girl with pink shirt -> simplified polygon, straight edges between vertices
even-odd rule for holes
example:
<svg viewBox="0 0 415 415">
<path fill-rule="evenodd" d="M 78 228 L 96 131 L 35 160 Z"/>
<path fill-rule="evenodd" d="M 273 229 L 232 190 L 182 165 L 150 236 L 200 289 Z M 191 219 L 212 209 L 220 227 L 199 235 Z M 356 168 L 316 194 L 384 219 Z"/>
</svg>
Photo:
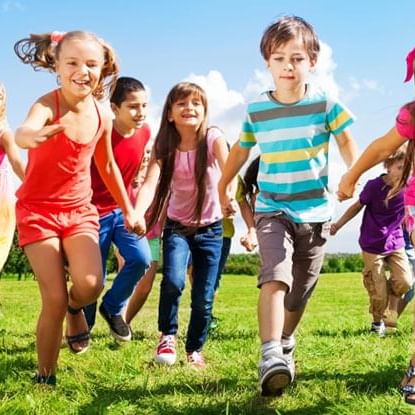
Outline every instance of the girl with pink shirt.
<svg viewBox="0 0 415 415">
<path fill-rule="evenodd" d="M 219 128 L 207 128 L 207 113 L 208 105 L 205 92 L 196 84 L 184 82 L 178 84 L 169 92 L 163 110 L 160 128 L 156 138 L 148 172 L 144 183 L 138 193 L 136 209 L 140 215 L 137 232 L 144 235 L 146 231 L 144 215 L 153 199 L 148 222 L 149 229 L 156 222 L 167 204 L 167 217 L 163 231 L 163 278 L 161 282 L 158 325 L 161 335 L 156 354 L 156 361 L 161 364 L 173 365 L 176 360 L 176 347 L 175 340 L 178 329 L 178 312 L 181 295 L 185 285 L 188 258 L 191 253 L 193 264 L 193 284 L 191 290 L 191 313 L 185 346 L 188 364 L 196 368 L 205 368 L 205 362 L 201 352 L 207 337 L 213 302 L 215 284 L 222 244 L 222 217 L 217 188 L 218 181 L 228 153 L 226 142 Z"/>
<path fill-rule="evenodd" d="M 340 201 L 353 197 L 356 187 L 357 182 L 361 175 L 369 169 L 384 160 L 398 149 L 403 144 L 409 139 L 401 180 L 389 191 L 388 200 L 397 194 L 404 188 L 404 201 L 406 214 L 405 222 L 413 244 L 415 240 L 415 177 L 414 172 L 415 150 L 415 100 L 408 103 L 401 108 L 397 117 L 395 126 L 384 135 L 371 143 L 356 162 L 346 174 L 342 177 L 337 194 Z M 415 405 L 415 353 L 413 353 L 408 368 L 401 383 L 401 391 L 407 403 Z M 405 82 L 409 81 L 414 77 L 415 67 L 415 47 L 407 56 L 406 60 L 407 64 L 407 71 Z"/>
</svg>

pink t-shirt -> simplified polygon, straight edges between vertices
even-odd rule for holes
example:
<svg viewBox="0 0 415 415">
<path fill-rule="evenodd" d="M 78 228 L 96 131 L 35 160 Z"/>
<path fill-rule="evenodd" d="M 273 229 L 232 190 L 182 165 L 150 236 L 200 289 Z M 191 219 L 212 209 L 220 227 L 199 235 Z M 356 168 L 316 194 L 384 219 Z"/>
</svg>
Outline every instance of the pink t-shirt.
<svg viewBox="0 0 415 415">
<path fill-rule="evenodd" d="M 402 108 L 399 113 L 397 119 L 396 124 L 396 128 L 399 134 L 403 137 L 413 140 L 415 139 L 415 125 L 412 120 L 411 114 L 407 108 Z M 409 178 L 404 194 L 404 202 L 405 206 L 411 205 L 415 207 L 415 176 L 414 174 Z"/>
<path fill-rule="evenodd" d="M 197 221 L 193 217 L 197 199 L 197 187 L 195 179 L 195 166 L 196 150 L 184 152 L 176 150 L 175 165 L 171 185 L 171 195 L 167 211 L 168 218 L 187 226 L 193 226 L 197 225 Z M 222 136 L 222 132 L 217 128 L 212 127 L 208 129 L 207 137 L 208 155 L 207 160 L 206 183 L 206 192 L 199 226 L 205 226 L 215 222 L 223 217 L 221 211 L 217 187 L 221 172 L 217 161 L 214 156 L 213 147 L 215 140 Z"/>
</svg>

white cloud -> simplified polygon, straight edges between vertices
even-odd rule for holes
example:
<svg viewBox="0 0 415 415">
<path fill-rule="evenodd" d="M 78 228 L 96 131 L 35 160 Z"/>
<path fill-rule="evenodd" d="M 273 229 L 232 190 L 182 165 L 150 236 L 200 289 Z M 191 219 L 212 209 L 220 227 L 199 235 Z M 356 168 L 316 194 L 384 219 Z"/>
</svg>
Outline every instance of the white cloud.
<svg viewBox="0 0 415 415">
<path fill-rule="evenodd" d="M 233 90 L 228 85 L 222 74 L 216 70 L 212 70 L 206 75 L 190 73 L 185 79 L 196 83 L 205 89 L 209 100 L 210 116 L 210 123 L 218 126 L 224 130 L 226 139 L 232 143 L 237 139 L 245 111 L 246 103 L 265 90 L 272 89 L 273 83 L 272 78 L 268 70 L 256 69 L 244 88 L 240 91 Z M 359 80 L 351 76 L 345 88 L 343 88 L 336 82 L 334 74 L 337 66 L 332 57 L 332 48 L 327 44 L 321 41 L 321 51 L 318 63 L 314 72 L 310 77 L 310 81 L 326 91 L 333 97 L 341 96 L 343 102 L 348 102 L 366 91 L 384 92 L 382 87 L 377 81 L 365 79 Z M 328 252 L 359 252 L 358 237 L 361 218 L 352 221 L 334 237 L 329 238 L 328 247 Z M 329 186 L 334 195 L 340 179 L 346 168 L 338 152 L 333 140 L 329 164 L 330 177 Z M 245 232 L 244 224 L 238 215 L 235 221 L 236 227 L 236 233 L 232 247 L 232 252 L 245 252 L 239 243 L 239 239 Z M 150 106 L 149 123 L 157 128 L 163 103 L 152 103 Z M 337 218 L 345 211 L 352 201 L 344 203 L 335 202 L 335 218 Z M 379 172 L 372 170 L 363 177 L 361 183 L 365 183 L 367 179 L 375 177 Z"/>
<path fill-rule="evenodd" d="M 235 141 L 238 135 L 246 101 L 242 93 L 229 88 L 222 74 L 216 70 L 212 70 L 206 75 L 199 75 L 192 73 L 185 78 L 188 81 L 193 82 L 201 86 L 206 92 L 209 103 L 209 120 L 211 125 L 216 125 L 224 131 L 226 139 L 231 143 Z"/>
</svg>

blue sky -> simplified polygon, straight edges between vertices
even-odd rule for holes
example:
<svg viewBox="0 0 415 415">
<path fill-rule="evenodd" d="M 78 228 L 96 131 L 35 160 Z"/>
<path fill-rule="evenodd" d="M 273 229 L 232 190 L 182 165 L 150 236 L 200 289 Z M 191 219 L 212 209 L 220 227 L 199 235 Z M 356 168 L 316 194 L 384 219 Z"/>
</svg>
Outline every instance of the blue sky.
<svg viewBox="0 0 415 415">
<path fill-rule="evenodd" d="M 41 33 L 54 30 L 65 31 L 78 29 L 93 31 L 110 43 L 116 51 L 120 61 L 122 74 L 137 77 L 147 85 L 151 94 L 151 113 L 149 119 L 155 133 L 160 108 L 169 89 L 184 78 L 200 82 L 208 90 L 211 106 L 211 121 L 220 126 L 231 143 L 235 140 L 246 103 L 253 95 L 268 87 L 269 80 L 258 49 L 260 38 L 265 27 L 282 15 L 289 14 L 299 15 L 313 24 L 323 44 L 321 80 L 336 92 L 357 117 L 352 131 L 361 150 L 374 138 L 386 131 L 393 125 L 395 115 L 401 104 L 413 98 L 414 93 L 413 84 L 403 84 L 405 73 L 405 57 L 408 51 L 415 46 L 415 2 L 411 0 L 390 1 L 382 0 L 331 2 L 322 0 L 286 2 L 274 0 L 210 0 L 199 2 L 184 0 L 168 1 L 118 0 L 50 1 L 0 0 L 0 18 L 2 29 L 0 79 L 8 90 L 8 118 L 12 128 L 17 127 L 36 98 L 56 86 L 54 74 L 35 72 L 28 66 L 21 63 L 13 53 L 13 43 L 31 33 Z M 329 252 L 356 252 L 360 216 L 328 243 Z M 339 164 L 338 156 L 334 150 L 331 162 L 332 186 L 345 170 Z M 337 216 L 348 204 L 337 204 Z M 369 172 L 366 178 L 374 177 L 380 169 Z M 234 251 L 239 251 L 239 242 L 234 240 Z"/>
</svg>

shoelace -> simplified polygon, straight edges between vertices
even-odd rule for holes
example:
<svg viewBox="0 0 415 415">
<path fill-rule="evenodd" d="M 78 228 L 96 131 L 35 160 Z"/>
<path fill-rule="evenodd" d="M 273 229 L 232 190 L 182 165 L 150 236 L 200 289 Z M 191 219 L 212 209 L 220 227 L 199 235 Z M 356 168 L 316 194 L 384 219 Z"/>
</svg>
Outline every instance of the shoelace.
<svg viewBox="0 0 415 415">
<path fill-rule="evenodd" d="M 159 349 L 165 348 L 174 349 L 175 345 L 175 342 L 174 337 L 170 336 L 165 336 L 162 340 L 159 346 Z"/>
</svg>

